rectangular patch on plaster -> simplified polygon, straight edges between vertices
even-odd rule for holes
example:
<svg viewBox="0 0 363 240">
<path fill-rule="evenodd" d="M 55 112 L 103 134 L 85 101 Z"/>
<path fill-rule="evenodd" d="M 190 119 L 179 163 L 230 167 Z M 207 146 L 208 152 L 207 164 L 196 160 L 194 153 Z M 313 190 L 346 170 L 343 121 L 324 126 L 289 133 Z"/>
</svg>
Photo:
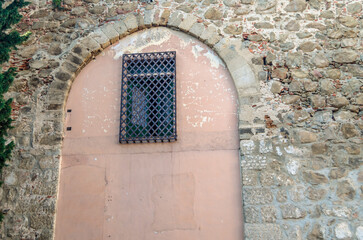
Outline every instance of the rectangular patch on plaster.
<svg viewBox="0 0 363 240">
<path fill-rule="evenodd" d="M 160 232 L 163 231 L 196 229 L 196 223 L 194 219 L 194 206 L 195 184 L 194 174 L 190 173 L 186 174 L 174 175 L 155 175 L 152 179 L 152 200 L 154 207 L 154 217 L 152 226 L 154 231 Z"/>
</svg>

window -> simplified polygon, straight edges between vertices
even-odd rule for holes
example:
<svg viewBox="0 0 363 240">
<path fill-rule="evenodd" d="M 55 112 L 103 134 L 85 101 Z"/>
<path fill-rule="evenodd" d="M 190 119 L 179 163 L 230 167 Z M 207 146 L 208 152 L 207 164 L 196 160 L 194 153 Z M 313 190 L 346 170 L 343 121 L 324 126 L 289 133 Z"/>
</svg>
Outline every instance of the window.
<svg viewBox="0 0 363 240">
<path fill-rule="evenodd" d="M 120 131 L 119 143 L 168 142 L 175 141 L 177 137 L 176 132 L 176 88 L 175 84 L 176 76 L 176 51 L 167 52 L 132 54 L 124 54 L 122 64 L 121 104 Z"/>
</svg>

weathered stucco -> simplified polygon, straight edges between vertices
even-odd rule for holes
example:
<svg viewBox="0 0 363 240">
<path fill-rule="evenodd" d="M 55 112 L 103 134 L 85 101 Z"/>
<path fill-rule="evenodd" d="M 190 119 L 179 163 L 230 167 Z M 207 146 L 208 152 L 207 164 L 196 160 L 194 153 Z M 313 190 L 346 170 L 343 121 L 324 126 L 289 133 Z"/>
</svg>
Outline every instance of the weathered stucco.
<svg viewBox="0 0 363 240">
<path fill-rule="evenodd" d="M 362 92 L 362 3 L 358 0 L 321 1 L 317 0 L 237 0 L 117 1 L 89 0 L 84 1 L 64 0 L 64 10 L 53 10 L 47 1 L 35 1 L 23 11 L 24 19 L 18 26 L 21 31 L 32 30 L 32 37 L 13 55 L 12 64 L 21 68 L 9 95 L 14 98 L 14 128 L 11 133 L 17 145 L 13 158 L 3 173 L 4 184 L 0 192 L 1 206 L 6 215 L 1 227 L 1 239 L 52 239 L 54 226 L 53 222 L 57 189 L 60 151 L 62 142 L 66 98 L 73 80 L 87 63 L 111 44 L 132 33 L 147 28 L 161 26 L 179 30 L 197 38 L 214 50 L 228 68 L 237 90 L 239 103 L 239 126 L 243 199 L 244 233 L 246 239 L 362 239 L 362 214 L 361 210 L 362 188 Z"/>
</svg>

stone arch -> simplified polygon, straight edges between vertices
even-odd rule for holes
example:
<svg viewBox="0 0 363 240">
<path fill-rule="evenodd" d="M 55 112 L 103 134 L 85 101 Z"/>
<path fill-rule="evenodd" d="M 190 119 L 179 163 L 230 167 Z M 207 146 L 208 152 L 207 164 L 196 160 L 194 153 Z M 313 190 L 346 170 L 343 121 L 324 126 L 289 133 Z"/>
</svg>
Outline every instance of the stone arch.
<svg viewBox="0 0 363 240">
<path fill-rule="evenodd" d="M 198 18 L 191 14 L 184 15 L 179 11 L 173 12 L 168 20 L 156 17 L 150 12 L 146 12 L 144 16 L 137 17 L 133 14 L 128 14 L 118 21 L 111 22 L 107 23 L 102 26 L 97 28 L 87 36 L 78 40 L 71 49 L 54 75 L 54 80 L 49 87 L 48 96 L 48 104 L 64 106 L 71 85 L 76 76 L 83 68 L 90 61 L 104 49 L 126 36 L 140 30 L 158 26 L 163 26 L 182 31 L 198 39 L 214 50 L 225 63 L 231 75 L 238 93 L 240 103 L 245 98 L 253 98 L 259 95 L 259 85 L 256 72 L 253 67 L 251 62 L 245 59 L 250 59 L 252 54 L 246 49 L 242 49 L 241 40 L 224 39 L 218 34 L 217 30 L 213 25 L 206 28 L 203 24 L 198 22 Z"/>
</svg>

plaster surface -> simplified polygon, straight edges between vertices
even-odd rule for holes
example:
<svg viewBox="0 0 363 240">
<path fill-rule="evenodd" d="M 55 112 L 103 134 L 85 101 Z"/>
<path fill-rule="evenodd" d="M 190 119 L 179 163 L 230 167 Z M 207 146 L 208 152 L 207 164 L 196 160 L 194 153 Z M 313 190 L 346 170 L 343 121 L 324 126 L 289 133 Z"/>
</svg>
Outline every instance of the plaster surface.
<svg viewBox="0 0 363 240">
<path fill-rule="evenodd" d="M 115 45 L 108 48 L 84 68 L 73 83 L 66 106 L 72 112 L 67 112 L 61 162 L 59 193 L 57 204 L 55 239 L 131 239 L 242 239 L 242 206 L 238 150 L 239 140 L 237 124 L 237 94 L 232 80 L 225 66 L 211 49 L 198 41 L 182 33 L 163 28 L 154 28 L 130 35 Z M 178 140 L 173 143 L 132 144 L 122 145 L 118 143 L 119 113 L 121 77 L 121 57 L 122 53 L 166 51 L 177 51 L 177 126 Z M 71 131 L 66 131 L 66 127 L 72 127 Z"/>
</svg>

